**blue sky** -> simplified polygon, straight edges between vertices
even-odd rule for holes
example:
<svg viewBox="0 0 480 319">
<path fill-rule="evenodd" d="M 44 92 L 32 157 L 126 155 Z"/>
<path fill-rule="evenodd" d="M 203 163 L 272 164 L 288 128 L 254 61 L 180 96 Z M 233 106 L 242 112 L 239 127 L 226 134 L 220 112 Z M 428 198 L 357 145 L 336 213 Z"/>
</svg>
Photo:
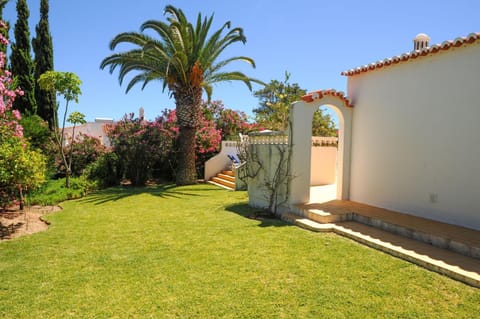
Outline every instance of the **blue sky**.
<svg viewBox="0 0 480 319">
<path fill-rule="evenodd" d="M 338 0 L 332 1 L 310 0 L 285 1 L 271 0 L 245 0 L 241 1 L 215 0 L 194 1 L 190 0 L 139 0 L 135 1 L 113 0 L 86 0 L 80 1 L 50 0 L 50 27 L 53 38 L 55 67 L 56 71 L 68 71 L 76 73 L 83 82 L 79 104 L 73 104 L 70 109 L 84 113 L 90 122 L 96 117 L 107 117 L 118 119 L 128 112 L 138 112 L 138 107 L 144 107 L 146 118 L 153 119 L 165 108 L 174 108 L 175 104 L 166 91 L 162 93 L 160 83 L 152 83 L 142 91 L 138 86 L 125 95 L 125 86 L 120 87 L 116 74 L 110 75 L 108 71 L 99 69 L 100 60 L 112 53 L 109 49 L 109 42 L 116 34 L 127 31 L 138 31 L 142 22 L 151 19 L 164 20 L 163 10 L 167 3 L 182 8 L 192 22 L 199 12 L 208 15 L 215 13 L 214 30 L 227 21 L 244 29 L 248 43 L 234 45 L 225 51 L 228 56 L 246 55 L 253 58 L 257 65 L 256 70 L 239 63 L 236 68 L 255 78 L 268 82 L 272 79 L 282 80 L 286 69 L 291 73 L 291 82 L 296 82 L 309 91 L 332 88 L 346 92 L 346 78 L 340 75 L 341 71 L 410 51 L 413 47 L 412 40 L 419 32 L 427 33 L 435 44 L 474 32 L 480 32 L 479 21 L 480 0 L 409 0 L 399 1 L 367 0 Z M 258 101 L 242 82 L 218 84 L 214 89 L 213 98 L 222 100 L 228 108 L 245 111 L 248 115 L 258 105 Z M 39 18 L 39 0 L 28 0 L 30 15 L 29 25 L 32 37 Z M 12 28 L 16 20 L 15 0 L 10 0 L 4 12 L 4 19 L 10 21 Z"/>
</svg>

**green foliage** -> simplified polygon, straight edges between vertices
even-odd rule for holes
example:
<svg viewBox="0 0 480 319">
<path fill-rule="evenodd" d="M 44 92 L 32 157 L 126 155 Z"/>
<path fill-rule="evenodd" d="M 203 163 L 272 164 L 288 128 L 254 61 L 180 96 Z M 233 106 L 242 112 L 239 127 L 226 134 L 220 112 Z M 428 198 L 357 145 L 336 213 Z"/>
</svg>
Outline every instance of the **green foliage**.
<svg viewBox="0 0 480 319">
<path fill-rule="evenodd" d="M 48 231 L 19 239 L 0 243 L 0 315 L 1 319 L 34 318 L 323 318 L 347 318 L 352 319 L 375 318 L 477 318 L 480 311 L 480 290 L 331 233 L 312 233 L 277 220 L 245 218 L 254 212 L 248 205 L 247 192 L 230 192 L 206 185 L 183 187 L 160 185 L 146 188 L 112 188 L 92 194 L 82 199 L 62 203 L 63 211 L 45 216 L 51 225 Z"/>
<path fill-rule="evenodd" d="M 77 111 L 74 111 L 68 116 L 67 121 L 75 125 L 81 125 L 86 123 L 85 116 L 85 115 Z"/>
<path fill-rule="evenodd" d="M 255 114 L 255 121 L 262 127 L 275 131 L 284 131 L 288 128 L 289 111 L 292 103 L 299 100 L 301 96 L 306 95 L 306 90 L 302 89 L 297 83 L 289 84 L 290 73 L 286 72 L 284 81 L 272 80 L 263 88 L 254 92 L 254 96 L 259 99 L 259 107 L 253 110 Z"/>
<path fill-rule="evenodd" d="M 36 27 L 36 37 L 32 39 L 32 44 L 35 55 L 35 70 L 34 74 L 35 80 L 37 82 L 41 75 L 48 71 L 54 71 L 53 47 L 52 38 L 49 29 L 48 12 L 49 14 L 49 5 L 48 0 L 41 0 L 40 9 L 40 20 Z M 35 96 L 38 108 L 37 113 L 39 116 L 48 122 L 49 126 L 52 130 L 56 128 L 55 125 L 56 99 L 54 90 L 46 90 L 36 87 Z"/>
<path fill-rule="evenodd" d="M 65 152 L 67 159 L 67 163 L 71 163 L 71 175 L 77 177 L 82 175 L 87 166 L 101 158 L 107 151 L 106 147 L 102 145 L 99 139 L 85 134 L 80 133 L 80 134 L 76 136 L 74 144 L 70 144 L 65 147 Z M 66 167 L 62 158 L 58 152 L 55 159 L 57 176 L 66 176 Z"/>
<path fill-rule="evenodd" d="M 67 102 L 73 101 L 78 103 L 78 99 L 81 94 L 81 86 L 82 82 L 77 75 L 71 72 L 48 71 L 39 76 L 38 83 L 41 89 L 47 90 L 51 90 L 55 91 L 57 95 L 63 97 Z"/>
<path fill-rule="evenodd" d="M 118 157 L 115 152 L 109 152 L 102 155 L 97 159 L 93 162 L 89 164 L 86 168 L 84 172 L 84 176 L 89 180 L 95 182 L 99 188 L 104 188 L 119 185 L 122 177 L 121 170 L 120 162 Z"/>
<path fill-rule="evenodd" d="M 306 94 L 306 90 L 301 88 L 298 83 L 289 83 L 290 73 L 285 72 L 285 79 L 281 82 L 277 80 L 272 80 L 262 89 L 254 92 L 255 97 L 259 98 L 259 107 L 253 110 L 255 114 L 255 121 L 261 127 L 275 131 L 286 131 L 288 127 L 290 110 L 291 104 L 300 100 L 302 96 Z M 335 125 L 330 116 L 319 109 L 314 114 L 312 125 L 312 136 L 336 136 L 337 132 Z"/>
<path fill-rule="evenodd" d="M 81 94 L 81 81 L 76 74 L 69 72 L 64 72 L 48 71 L 41 75 L 38 81 L 40 88 L 44 90 L 50 90 L 55 91 L 57 95 L 62 96 L 66 102 L 61 131 L 58 130 L 56 126 L 54 131 L 55 141 L 60 151 L 66 170 L 66 186 L 68 189 L 70 180 L 72 161 L 73 157 L 65 152 L 64 143 L 65 136 L 64 131 L 67 118 L 69 102 L 73 100 L 78 104 L 78 99 Z M 73 112 L 68 119 L 68 121 L 74 124 L 72 131 L 70 154 L 73 149 L 73 145 L 75 141 L 75 125 L 85 123 L 84 115 L 78 112 Z M 55 114 L 55 123 L 57 122 Z"/>
<path fill-rule="evenodd" d="M 17 194 L 20 198 L 20 203 L 22 209 L 23 207 L 23 193 L 38 187 L 44 182 L 46 168 L 45 157 L 38 151 L 31 150 L 27 142 L 20 137 L 10 136 L 12 137 L 2 138 L 2 143 L 0 143 L 0 190 L 13 194 Z M 0 203 L 2 207 L 7 205 L 7 203 Z"/>
<path fill-rule="evenodd" d="M 157 80 L 162 82 L 163 90 L 168 89 L 175 99 L 176 105 L 177 124 L 180 128 L 177 153 L 178 161 L 176 177 L 178 185 L 191 184 L 196 183 L 195 168 L 195 138 L 200 119 L 202 90 L 206 92 L 210 100 L 214 83 L 229 81 L 243 81 L 251 91 L 252 82 L 262 83 L 251 78 L 241 72 L 225 70 L 232 62 L 241 61 L 255 67 L 253 59 L 243 56 L 238 56 L 220 60 L 225 49 L 238 42 L 245 43 L 246 39 L 241 28 L 230 28 L 230 22 L 226 22 L 220 29 L 211 32 L 211 27 L 213 20 L 213 15 L 207 18 L 199 14 L 195 24 L 190 23 L 182 10 L 169 5 L 164 9 L 167 16 L 167 22 L 149 20 L 142 24 L 140 33 L 134 32 L 122 33 L 116 36 L 110 43 L 110 47 L 113 51 L 118 45 L 123 44 L 133 45 L 133 49 L 111 55 L 103 60 L 99 66 L 103 69 L 108 67 L 111 74 L 119 68 L 119 81 L 121 85 L 126 76 L 136 72 L 127 85 L 126 92 L 137 84 L 141 84 L 143 89 L 148 83 Z"/>
<path fill-rule="evenodd" d="M 17 0 L 17 21 L 14 28 L 15 42 L 11 47 L 11 71 L 16 77 L 18 86 L 24 91 L 24 95 L 17 97 L 14 103 L 14 109 L 18 110 L 24 115 L 32 115 L 37 113 L 37 107 L 35 95 L 34 64 L 31 57 L 30 34 L 28 23 L 29 12 L 26 0 Z"/>
<path fill-rule="evenodd" d="M 97 189 L 96 183 L 89 181 L 84 177 L 71 177 L 70 182 L 70 187 L 66 188 L 64 179 L 49 180 L 36 190 L 32 192 L 30 196 L 26 200 L 29 205 L 54 205 L 67 200 L 82 198 L 88 193 Z"/>
<path fill-rule="evenodd" d="M 52 133 L 49 128 L 48 123 L 41 118 L 40 116 L 36 115 L 32 115 L 28 116 L 25 116 L 19 121 L 23 128 L 24 137 L 29 141 L 32 148 L 40 150 L 45 153 L 49 150 L 49 145 L 52 141 Z"/>
<path fill-rule="evenodd" d="M 121 177 L 128 179 L 135 186 L 145 185 L 146 181 L 152 177 L 152 171 L 155 165 L 160 162 L 167 161 L 172 151 L 175 138 L 175 132 L 165 127 L 163 123 L 159 121 L 151 122 L 142 120 L 138 118 L 134 118 L 134 114 L 125 115 L 123 119 L 112 125 L 106 126 L 106 131 L 111 141 L 113 150 L 119 160 L 117 166 L 120 170 Z"/>
</svg>

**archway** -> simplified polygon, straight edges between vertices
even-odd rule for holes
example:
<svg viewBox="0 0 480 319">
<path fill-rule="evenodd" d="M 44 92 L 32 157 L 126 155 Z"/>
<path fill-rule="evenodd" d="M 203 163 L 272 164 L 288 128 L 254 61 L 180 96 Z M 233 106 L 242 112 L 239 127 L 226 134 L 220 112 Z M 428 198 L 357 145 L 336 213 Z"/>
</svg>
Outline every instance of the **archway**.
<svg viewBox="0 0 480 319">
<path fill-rule="evenodd" d="M 313 114 L 318 107 L 325 105 L 330 107 L 336 112 L 339 122 L 338 160 L 337 177 L 337 193 L 336 198 L 345 200 L 349 198 L 350 175 L 350 162 L 352 119 L 352 106 L 349 101 L 342 92 L 338 92 L 334 90 L 325 90 L 311 93 L 303 97 L 302 100 L 293 104 L 291 109 L 289 142 L 291 150 L 290 163 L 290 170 L 292 178 L 290 183 L 289 198 L 290 205 L 307 203 L 310 199 L 311 154 L 311 135 Z"/>
</svg>

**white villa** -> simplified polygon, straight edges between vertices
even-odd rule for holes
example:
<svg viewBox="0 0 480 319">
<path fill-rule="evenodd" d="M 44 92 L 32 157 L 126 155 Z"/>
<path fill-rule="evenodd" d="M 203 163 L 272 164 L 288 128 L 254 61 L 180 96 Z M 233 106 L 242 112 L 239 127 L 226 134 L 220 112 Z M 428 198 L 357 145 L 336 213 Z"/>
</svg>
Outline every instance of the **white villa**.
<svg viewBox="0 0 480 319">
<path fill-rule="evenodd" d="M 290 178 L 282 186 L 279 212 L 294 212 L 299 205 L 311 202 L 312 171 L 318 166 L 318 161 L 312 160 L 311 127 L 313 113 L 321 106 L 331 107 L 338 115 L 340 128 L 337 165 L 336 198 L 353 201 L 443 222 L 480 230 L 480 37 L 480 33 L 473 33 L 465 37 L 430 46 L 428 36 L 420 34 L 415 38 L 413 50 L 401 55 L 342 72 L 347 78 L 347 94 L 333 90 L 322 90 L 308 94 L 292 105 L 288 147 L 292 150 L 287 165 Z M 263 176 L 249 183 L 250 206 L 266 207 L 268 199 L 259 195 L 266 180 Z M 271 151 L 267 156 L 276 157 Z"/>
<path fill-rule="evenodd" d="M 91 136 L 96 138 L 100 140 L 101 144 L 106 146 L 110 146 L 110 141 L 108 137 L 104 131 L 104 126 L 107 124 L 112 124 L 114 119 L 106 118 L 95 118 L 94 122 L 88 122 L 84 124 L 75 126 L 75 137 L 79 137 L 79 134 L 83 134 Z M 65 140 L 67 144 L 72 135 L 73 131 L 73 127 L 65 127 L 64 132 Z"/>
</svg>

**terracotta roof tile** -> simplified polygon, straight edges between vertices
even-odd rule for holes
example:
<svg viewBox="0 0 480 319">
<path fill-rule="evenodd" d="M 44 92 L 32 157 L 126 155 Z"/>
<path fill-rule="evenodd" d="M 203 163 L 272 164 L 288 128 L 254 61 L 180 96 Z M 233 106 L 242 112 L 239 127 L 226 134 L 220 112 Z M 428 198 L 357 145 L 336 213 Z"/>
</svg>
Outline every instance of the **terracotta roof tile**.
<svg viewBox="0 0 480 319">
<path fill-rule="evenodd" d="M 333 90 L 335 89 L 329 89 L 325 90 L 321 90 L 308 93 L 308 94 L 301 97 L 302 100 L 308 103 L 312 102 L 325 96 L 332 96 L 339 97 L 345 104 L 345 106 L 349 107 L 353 107 L 349 99 L 345 96 L 344 92 Z"/>
<path fill-rule="evenodd" d="M 388 66 L 394 64 L 396 64 L 428 55 L 448 50 L 454 47 L 458 47 L 469 44 L 480 43 L 480 33 L 472 33 L 465 37 L 460 37 L 453 40 L 448 41 L 444 41 L 443 43 L 430 46 L 421 50 L 414 51 L 390 58 L 389 58 L 366 65 L 355 68 L 350 69 L 342 72 L 341 75 L 347 76 L 351 76 L 366 72 Z"/>
</svg>

